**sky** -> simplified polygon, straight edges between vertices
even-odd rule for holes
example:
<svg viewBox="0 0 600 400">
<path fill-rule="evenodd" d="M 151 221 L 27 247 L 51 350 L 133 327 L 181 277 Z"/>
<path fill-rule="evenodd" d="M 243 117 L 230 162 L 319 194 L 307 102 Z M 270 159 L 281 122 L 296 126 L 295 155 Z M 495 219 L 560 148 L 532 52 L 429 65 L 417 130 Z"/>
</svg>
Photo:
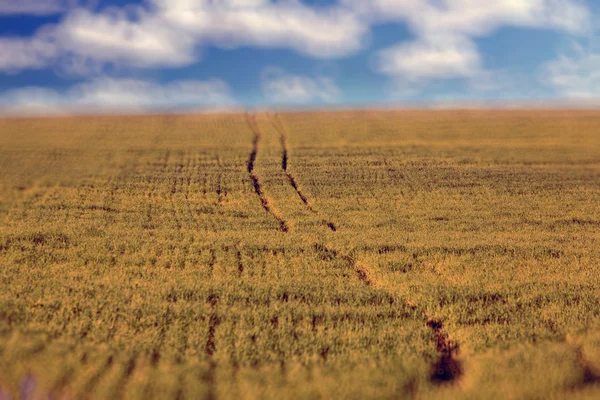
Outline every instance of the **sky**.
<svg viewBox="0 0 600 400">
<path fill-rule="evenodd" d="M 600 43 L 599 34 L 600 0 L 164 0 L 0 0 L 0 115 L 34 115 L 112 112 L 197 111 L 273 107 L 310 108 L 401 104 L 425 107 L 463 105 L 530 105 L 554 103 L 600 105 Z"/>
</svg>

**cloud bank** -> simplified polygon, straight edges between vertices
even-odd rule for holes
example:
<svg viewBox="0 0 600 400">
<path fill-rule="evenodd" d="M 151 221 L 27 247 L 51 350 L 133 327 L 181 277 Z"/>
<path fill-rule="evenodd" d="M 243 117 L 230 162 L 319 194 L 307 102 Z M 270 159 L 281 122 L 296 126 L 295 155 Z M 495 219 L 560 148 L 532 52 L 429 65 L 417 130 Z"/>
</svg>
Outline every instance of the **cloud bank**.
<svg viewBox="0 0 600 400">
<path fill-rule="evenodd" d="M 8 91 L 0 94 L 0 114 L 11 116 L 38 115 L 65 115 L 115 113 L 134 113 L 194 109 L 217 109 L 236 105 L 230 94 L 230 89 L 226 83 L 218 79 L 206 81 L 177 81 L 165 84 L 159 84 L 142 80 L 126 79 L 97 78 L 84 83 L 77 84 L 62 92 L 42 87 L 27 87 Z"/>
<path fill-rule="evenodd" d="M 0 70 L 9 71 L 30 68 L 42 68 L 65 59 L 77 59 L 79 65 L 111 64 L 145 68 L 154 67 L 173 67 L 190 65 L 199 59 L 199 48 L 209 45 L 224 48 L 248 46 L 264 48 L 288 48 L 310 57 L 326 59 L 342 57 L 362 48 L 369 26 L 350 10 L 341 6 L 313 8 L 298 1 L 236 0 L 152 0 L 144 6 L 133 6 L 126 8 L 109 8 L 100 12 L 79 8 L 70 11 L 59 24 L 47 27 L 29 38 L 9 38 L 0 43 L 0 53 L 11 53 L 18 61 L 5 60 L 0 65 Z"/>
<path fill-rule="evenodd" d="M 472 0 L 344 0 L 327 7 L 310 6 L 298 0 L 148 0 L 143 6 L 113 7 L 97 12 L 82 8 L 71 9 L 59 24 L 45 27 L 29 38 L 5 38 L 0 41 L 0 54 L 11 54 L 0 59 L 0 70 L 11 71 L 29 68 L 41 68 L 57 62 L 69 63 L 75 60 L 80 67 L 70 72 L 83 73 L 81 66 L 111 64 L 145 68 L 187 66 L 199 60 L 202 46 L 233 48 L 247 46 L 263 48 L 286 48 L 316 59 L 334 59 L 351 55 L 365 47 L 371 27 L 377 23 L 392 22 L 406 24 L 416 37 L 412 42 L 399 44 L 383 50 L 378 57 L 377 71 L 399 79 L 416 80 L 476 76 L 482 69 L 479 53 L 473 39 L 486 35 L 503 26 L 555 29 L 576 35 L 590 32 L 592 21 L 590 11 L 578 0 L 499 0 L 492 2 Z M 25 0 L 20 2 L 4 1 L 0 7 L 5 12 L 48 12 L 67 9 L 66 2 L 58 0 Z"/>
<path fill-rule="evenodd" d="M 473 39 L 485 36 L 504 26 L 553 29 L 575 35 L 589 34 L 592 30 L 592 14 L 582 2 L 575 0 L 498 0 L 491 2 L 476 0 L 374 0 L 367 2 L 360 0 L 343 0 L 344 3 L 364 19 L 376 22 L 404 22 L 416 37 L 412 42 L 399 44 L 383 50 L 379 53 L 376 64 L 379 71 L 398 80 L 415 81 L 458 78 L 476 79 L 486 75 L 482 65 L 481 56 Z"/>
</svg>

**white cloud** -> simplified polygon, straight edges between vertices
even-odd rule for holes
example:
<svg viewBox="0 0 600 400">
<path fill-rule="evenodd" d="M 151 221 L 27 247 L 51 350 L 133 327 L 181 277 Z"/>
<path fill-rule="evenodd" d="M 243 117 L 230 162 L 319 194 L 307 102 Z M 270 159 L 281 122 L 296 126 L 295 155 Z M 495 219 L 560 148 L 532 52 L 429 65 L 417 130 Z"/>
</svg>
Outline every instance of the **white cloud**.
<svg viewBox="0 0 600 400">
<path fill-rule="evenodd" d="M 0 0 L 0 15 L 49 15 L 58 14 L 66 11 L 69 7 L 73 7 L 76 3 L 76 1 L 62 0 Z"/>
<path fill-rule="evenodd" d="M 57 52 L 55 43 L 52 37 L 43 32 L 32 38 L 4 38 L 0 37 L 0 71 L 15 72 L 24 69 L 37 69 L 46 67 L 55 56 Z"/>
<path fill-rule="evenodd" d="M 317 77 L 301 76 L 287 73 L 280 69 L 276 68 L 270 68 L 264 72 L 262 82 L 262 90 L 266 98 L 275 103 L 304 103 L 312 101 L 332 102 L 339 98 L 340 90 L 332 79 L 327 77 Z"/>
<path fill-rule="evenodd" d="M 45 29 L 53 31 L 53 48 L 57 49 L 61 71 L 78 74 L 101 71 L 101 66 L 107 64 L 137 67 L 173 67 L 189 65 L 198 60 L 197 48 L 210 45 L 223 48 L 234 48 L 244 46 L 271 48 L 289 48 L 311 57 L 327 59 L 345 56 L 361 49 L 369 29 L 368 24 L 359 20 L 354 13 L 344 7 L 334 6 L 314 8 L 294 0 L 275 2 L 267 0 L 151 0 L 143 6 L 130 6 L 126 8 L 110 8 L 101 12 L 93 12 L 82 8 L 74 9 L 56 26 Z M 11 50 L 18 57 L 34 58 L 47 50 L 32 46 Z M 39 60 L 35 63 L 21 63 L 21 68 L 41 67 L 43 63 Z M 37 34 L 31 39 L 21 39 L 24 44 L 37 41 Z M 0 71 L 9 69 L 0 63 Z M 47 66 L 52 60 L 46 59 Z"/>
<path fill-rule="evenodd" d="M 481 60 L 474 43 L 470 40 L 462 36 L 434 36 L 389 48 L 382 51 L 378 60 L 378 68 L 380 72 L 391 76 L 405 79 L 409 81 L 417 81 L 425 79 L 441 79 L 461 77 L 467 78 L 476 75 L 481 68 Z"/>
<path fill-rule="evenodd" d="M 413 32 L 421 36 L 433 33 L 445 32 L 473 36 L 486 34 L 502 26 L 545 27 L 558 29 L 573 33 L 583 33 L 589 31 L 592 23 L 589 11 L 582 0 L 496 0 L 492 1 L 472 0 L 372 0 L 368 2 L 361 0 L 340 0 L 363 17 L 373 21 L 386 22 L 402 21 L 407 23 Z"/>
<path fill-rule="evenodd" d="M 164 17 L 169 23 L 195 35 L 199 42 L 224 47 L 254 46 L 270 48 L 280 47 L 289 48 L 316 58 L 334 58 L 347 55 L 361 48 L 363 44 L 363 39 L 369 28 L 367 23 L 358 19 L 354 13 L 344 7 L 312 8 L 298 1 L 288 1 L 274 2 L 267 0 L 223 0 L 219 1 L 203 0 L 155 0 L 158 6 L 158 14 Z"/>
<path fill-rule="evenodd" d="M 179 66 L 191 64 L 195 58 L 193 53 L 194 41 L 189 35 L 166 24 L 156 16 L 138 7 L 134 16 L 117 8 L 98 14 L 82 9 L 74 10 L 56 29 L 55 34 L 62 53 L 67 55 L 72 54 L 84 60 L 91 60 L 101 63 L 105 62 L 129 65 L 136 67 Z"/>
<path fill-rule="evenodd" d="M 374 0 L 367 2 L 360 0 L 341 0 L 363 18 L 376 22 L 404 22 L 417 37 L 412 43 L 403 43 L 381 51 L 377 60 L 376 69 L 399 80 L 411 82 L 453 78 L 464 78 L 477 81 L 489 74 L 483 68 L 480 56 L 473 39 L 489 34 L 503 26 L 511 26 L 537 28 L 547 28 L 564 31 L 571 34 L 582 34 L 590 32 L 592 23 L 589 11 L 581 1 L 575 0 L 497 0 L 493 1 L 471 0 Z"/>
<path fill-rule="evenodd" d="M 11 90 L 0 94 L 0 115 L 33 115 L 119 113 L 180 110 L 196 108 L 210 108 L 233 105 L 234 101 L 231 96 L 228 85 L 221 80 L 195 81 L 178 81 L 162 85 L 142 80 L 124 79 L 98 78 L 85 83 L 77 84 L 65 91 L 61 92 L 51 89 L 36 87 L 29 87 Z"/>
<path fill-rule="evenodd" d="M 600 53 L 586 50 L 581 46 L 575 43 L 572 55 L 561 54 L 554 60 L 546 64 L 543 68 L 543 76 L 546 83 L 556 89 L 560 95 L 570 98 L 577 99 L 591 99 L 600 97 Z"/>
</svg>

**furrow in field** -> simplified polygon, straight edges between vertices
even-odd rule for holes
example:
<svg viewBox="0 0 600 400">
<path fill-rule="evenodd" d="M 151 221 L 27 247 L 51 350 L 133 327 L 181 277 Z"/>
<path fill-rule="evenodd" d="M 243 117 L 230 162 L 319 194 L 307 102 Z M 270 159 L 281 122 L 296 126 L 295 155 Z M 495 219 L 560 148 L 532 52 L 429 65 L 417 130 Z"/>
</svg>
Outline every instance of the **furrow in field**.
<svg viewBox="0 0 600 400">
<path fill-rule="evenodd" d="M 357 273 L 364 275 L 363 281 L 370 282 L 370 286 L 376 287 L 390 294 L 398 297 L 408 305 L 409 307 L 420 315 L 423 322 L 432 332 L 438 356 L 431 368 L 430 381 L 437 385 L 455 383 L 463 374 L 463 369 L 460 361 L 457 357 L 459 353 L 459 343 L 451 339 L 441 320 L 431 317 L 427 311 L 409 298 L 397 291 L 394 286 L 364 267 L 360 273 L 357 268 Z"/>
<path fill-rule="evenodd" d="M 212 278 L 214 271 L 215 265 L 217 260 L 216 251 L 214 248 L 211 248 L 210 251 L 210 258 L 208 264 L 208 278 Z"/>
<path fill-rule="evenodd" d="M 358 263 L 356 259 L 348 255 L 342 255 L 341 257 L 346 264 L 356 275 L 359 280 L 367 286 L 372 287 L 377 287 L 376 283 L 373 279 L 368 269 L 363 265 Z"/>
<path fill-rule="evenodd" d="M 461 363 L 456 358 L 459 348 L 459 344 L 449 338 L 448 333 L 444 328 L 442 321 L 435 319 L 430 319 L 424 314 L 427 326 L 431 329 L 435 337 L 436 343 L 436 347 L 438 354 L 438 360 L 433 364 L 430 378 L 433 383 L 440 384 L 453 382 L 462 375 L 463 371 Z"/>
<path fill-rule="evenodd" d="M 205 352 L 207 356 L 212 357 L 216 351 L 215 333 L 217 328 L 220 323 L 220 319 L 217 313 L 216 308 L 219 300 L 219 296 L 215 294 L 211 294 L 208 298 L 208 301 L 211 306 L 212 311 L 209 320 L 208 336 L 207 341 L 205 347 Z"/>
<path fill-rule="evenodd" d="M 317 214 L 319 213 L 312 205 L 308 198 L 301 189 L 296 178 L 291 172 L 289 168 L 289 151 L 287 143 L 287 139 L 288 135 L 285 127 L 278 116 L 278 114 L 274 114 L 272 117 L 272 124 L 278 133 L 282 150 L 282 159 L 281 166 L 290 184 L 297 194 L 300 199 L 310 212 Z M 337 227 L 335 223 L 331 221 L 323 220 L 323 224 L 327 226 L 331 231 L 335 232 L 337 231 Z"/>
<path fill-rule="evenodd" d="M 216 156 L 216 160 L 218 167 L 219 171 L 217 179 L 217 187 L 216 192 L 218 197 L 217 204 L 222 204 L 225 200 L 228 194 L 227 190 L 223 183 L 223 179 L 224 167 L 221 159 L 218 155 Z"/>
<path fill-rule="evenodd" d="M 241 252 L 238 250 L 236 250 L 236 262 L 239 276 L 241 276 L 243 274 L 244 270 L 244 266 Z"/>
<path fill-rule="evenodd" d="M 570 344 L 573 350 L 576 353 L 578 362 L 583 371 L 583 375 L 582 380 L 577 386 L 582 387 L 589 385 L 594 385 L 600 383 L 600 371 L 592 365 L 583 350 L 582 346 L 571 343 Z"/>
<path fill-rule="evenodd" d="M 368 267 L 360 262 L 350 255 L 344 254 L 340 251 L 333 249 L 328 249 L 326 246 L 317 244 L 315 250 L 326 254 L 331 259 L 337 258 L 343 261 L 347 269 L 353 271 L 361 282 L 368 287 L 379 290 L 391 295 L 396 296 L 418 314 L 420 314 L 424 324 L 432 331 L 438 356 L 436 360 L 432 365 L 430 379 L 433 384 L 438 384 L 452 383 L 462 376 L 463 370 L 461 363 L 456 357 L 458 355 L 459 347 L 458 343 L 451 339 L 448 333 L 443 326 L 443 322 L 437 319 L 431 318 L 424 309 L 420 307 L 408 298 L 396 292 L 391 285 L 377 277 Z M 591 371 L 589 368 L 584 371 Z M 593 378 L 595 376 L 587 374 Z"/>
<path fill-rule="evenodd" d="M 283 218 L 277 209 L 275 209 L 270 200 L 264 192 L 259 179 L 255 171 L 255 165 L 261 139 L 262 135 L 255 116 L 248 113 L 246 115 L 247 119 L 247 123 L 254 135 L 253 142 L 253 147 L 247 163 L 247 169 L 255 191 L 261 202 L 262 207 L 278 221 L 280 228 L 283 232 L 288 232 L 290 229 L 288 222 Z"/>
</svg>

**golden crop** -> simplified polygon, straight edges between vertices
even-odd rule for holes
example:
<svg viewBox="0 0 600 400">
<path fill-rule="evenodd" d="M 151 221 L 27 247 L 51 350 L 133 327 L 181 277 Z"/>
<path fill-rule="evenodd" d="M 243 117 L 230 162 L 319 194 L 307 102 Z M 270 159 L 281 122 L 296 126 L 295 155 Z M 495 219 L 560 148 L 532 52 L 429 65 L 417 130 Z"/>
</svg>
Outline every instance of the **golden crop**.
<svg viewBox="0 0 600 400">
<path fill-rule="evenodd" d="M 590 398 L 600 395 L 600 111 L 355 111 L 335 112 L 65 118 L 0 119 L 0 398 L 224 398 Z"/>
</svg>

